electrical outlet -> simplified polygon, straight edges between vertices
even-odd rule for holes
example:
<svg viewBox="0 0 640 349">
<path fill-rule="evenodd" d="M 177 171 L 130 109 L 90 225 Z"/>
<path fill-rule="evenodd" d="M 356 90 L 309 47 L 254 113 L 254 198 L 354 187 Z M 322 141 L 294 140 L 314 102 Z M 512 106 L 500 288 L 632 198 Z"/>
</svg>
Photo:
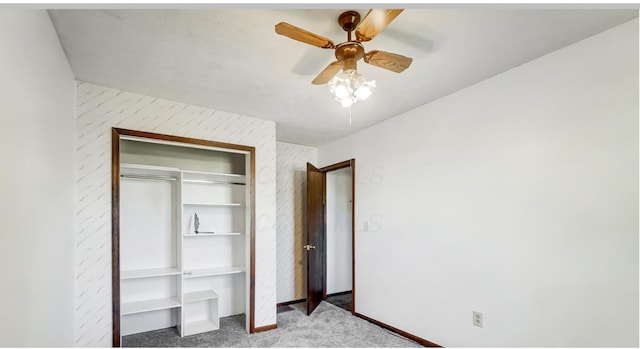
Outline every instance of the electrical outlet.
<svg viewBox="0 0 640 349">
<path fill-rule="evenodd" d="M 368 221 L 364 221 L 363 224 L 363 229 L 364 231 L 368 231 L 369 229 Z"/>
<path fill-rule="evenodd" d="M 479 312 L 475 311 L 473 311 L 473 325 L 480 327 L 483 327 L 483 314 Z"/>
</svg>

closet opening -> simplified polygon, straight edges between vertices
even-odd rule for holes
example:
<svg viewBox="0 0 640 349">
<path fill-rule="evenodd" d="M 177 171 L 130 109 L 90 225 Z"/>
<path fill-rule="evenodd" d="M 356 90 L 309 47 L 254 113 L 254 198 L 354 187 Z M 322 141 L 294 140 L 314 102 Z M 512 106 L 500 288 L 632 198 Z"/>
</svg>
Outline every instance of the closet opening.
<svg viewBox="0 0 640 349">
<path fill-rule="evenodd" d="M 220 318 L 232 316 L 244 317 L 246 332 L 255 333 L 254 312 L 255 280 L 255 148 L 206 140 L 113 128 L 112 133 L 112 283 L 113 347 L 120 347 L 124 336 L 173 327 L 180 337 L 220 329 Z"/>
</svg>

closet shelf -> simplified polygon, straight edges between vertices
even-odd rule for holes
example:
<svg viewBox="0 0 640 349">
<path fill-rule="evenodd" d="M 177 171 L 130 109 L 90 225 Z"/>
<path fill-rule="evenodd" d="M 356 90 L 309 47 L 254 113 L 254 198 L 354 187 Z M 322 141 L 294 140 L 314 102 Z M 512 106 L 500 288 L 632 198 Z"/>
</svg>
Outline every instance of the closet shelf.
<svg viewBox="0 0 640 349">
<path fill-rule="evenodd" d="M 124 315 L 132 314 L 150 311 L 173 308 L 180 307 L 181 305 L 180 301 L 175 296 L 170 298 L 155 299 L 142 301 L 123 303 L 121 306 L 121 314 Z"/>
<path fill-rule="evenodd" d="M 161 268 L 147 269 L 131 270 L 121 271 L 120 278 L 121 280 L 129 279 L 133 279 L 150 277 L 154 277 L 174 275 L 178 275 L 182 272 L 176 267 L 171 267 L 169 268 Z"/>
<path fill-rule="evenodd" d="M 230 267 L 223 267 L 200 269 L 186 270 L 183 274 L 185 279 L 201 277 L 211 276 L 232 274 L 245 272 L 245 266 L 232 266 Z"/>
<path fill-rule="evenodd" d="M 195 183 L 237 185 L 246 185 L 246 176 L 239 174 L 231 174 L 210 172 L 187 170 L 183 170 L 179 168 L 162 166 L 148 165 L 129 163 L 120 163 L 120 169 L 121 175 L 135 175 L 139 176 L 144 175 L 167 176 L 178 177 L 182 172 L 184 184 Z"/>
<path fill-rule="evenodd" d="M 120 163 L 120 171 L 121 175 L 135 175 L 140 176 L 144 175 L 167 176 L 171 176 L 175 177 L 179 176 L 180 171 L 178 168 L 170 167 L 157 166 L 137 164 L 127 163 Z"/>
<path fill-rule="evenodd" d="M 241 232 L 218 232 L 210 233 L 202 232 L 197 234 L 195 233 L 191 233 L 183 234 L 184 237 L 196 237 L 215 236 L 239 236 L 244 234 Z"/>
<path fill-rule="evenodd" d="M 219 181 L 221 180 L 191 180 L 185 179 L 184 178 L 183 183 L 188 184 L 202 184 L 223 185 L 240 185 L 244 187 L 245 183 L 241 182 Z"/>
<path fill-rule="evenodd" d="M 198 202 L 184 202 L 183 205 L 188 206 L 200 206 L 221 207 L 244 207 L 244 204 L 236 203 L 210 203 L 202 202 L 196 203 Z"/>
<path fill-rule="evenodd" d="M 203 290 L 205 291 L 200 291 L 185 293 L 184 296 L 184 302 L 186 303 L 199 301 L 213 299 L 217 299 L 218 295 L 212 290 Z"/>
<path fill-rule="evenodd" d="M 188 183 L 191 182 L 199 183 L 197 182 L 206 183 L 212 182 L 216 183 L 219 182 L 223 182 L 229 184 L 235 184 L 244 185 L 246 182 L 246 175 L 236 174 L 219 173 L 199 171 L 187 170 L 183 170 L 183 180 Z"/>
</svg>

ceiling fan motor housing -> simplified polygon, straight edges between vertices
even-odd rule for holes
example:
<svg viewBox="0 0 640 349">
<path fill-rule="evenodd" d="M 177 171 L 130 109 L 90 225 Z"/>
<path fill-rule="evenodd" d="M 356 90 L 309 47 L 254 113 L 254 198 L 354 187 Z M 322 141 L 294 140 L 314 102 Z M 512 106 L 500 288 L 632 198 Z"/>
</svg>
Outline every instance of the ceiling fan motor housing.
<svg viewBox="0 0 640 349">
<path fill-rule="evenodd" d="M 343 70 L 356 69 L 356 62 L 364 57 L 364 49 L 362 45 L 357 42 L 353 42 L 349 41 L 337 45 L 335 49 L 335 55 L 338 60 L 343 63 Z"/>
</svg>

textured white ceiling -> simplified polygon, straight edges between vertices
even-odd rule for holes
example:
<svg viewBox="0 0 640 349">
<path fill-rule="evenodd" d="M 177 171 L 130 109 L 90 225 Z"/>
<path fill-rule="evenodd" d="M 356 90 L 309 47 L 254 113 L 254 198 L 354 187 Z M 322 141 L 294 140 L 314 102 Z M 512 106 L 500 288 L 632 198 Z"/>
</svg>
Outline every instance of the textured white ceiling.
<svg viewBox="0 0 640 349">
<path fill-rule="evenodd" d="M 49 12 L 76 78 L 83 81 L 277 122 L 277 137 L 280 141 L 317 146 L 348 135 L 348 111 L 333 100 L 325 85 L 317 86 L 310 83 L 317 73 L 335 58 L 332 51 L 311 46 L 275 34 L 274 24 L 284 21 L 324 36 L 338 43 L 346 40 L 346 33 L 337 25 L 337 17 L 344 10 L 308 9 L 299 10 L 273 9 L 141 10 L 94 9 L 90 10 L 53 10 Z M 358 68 L 360 73 L 377 82 L 377 89 L 371 98 L 353 106 L 353 132 L 362 129 L 456 91 L 638 16 L 638 10 L 562 9 L 547 10 L 468 8 L 446 9 L 412 9 L 406 10 L 379 35 L 365 45 L 366 51 L 377 49 L 414 57 L 413 64 L 405 72 L 398 74 L 360 62 Z M 367 9 L 358 9 L 363 17 Z"/>
</svg>

